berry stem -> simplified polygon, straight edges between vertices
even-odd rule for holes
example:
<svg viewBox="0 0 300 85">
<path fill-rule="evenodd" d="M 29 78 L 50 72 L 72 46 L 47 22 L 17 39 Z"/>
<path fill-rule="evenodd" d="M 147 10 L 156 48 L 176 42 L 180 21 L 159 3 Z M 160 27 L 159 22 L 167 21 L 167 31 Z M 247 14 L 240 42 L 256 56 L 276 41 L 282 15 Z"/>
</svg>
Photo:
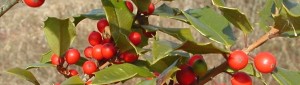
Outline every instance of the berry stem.
<svg viewBox="0 0 300 85">
<path fill-rule="evenodd" d="M 272 29 L 257 40 L 257 41 L 253 43 L 248 47 L 245 49 L 244 50 L 245 53 L 247 54 L 252 51 L 256 48 L 263 44 L 264 43 L 268 40 L 274 37 L 278 36 L 278 35 L 280 31 L 277 29 L 273 27 L 270 28 Z"/>
<path fill-rule="evenodd" d="M 7 3 L 5 7 L 5 4 L 4 6 L 0 8 L 0 17 L 2 17 L 2 15 L 3 15 L 10 9 L 19 2 L 19 0 L 15 0 L 11 3 Z"/>
<path fill-rule="evenodd" d="M 110 62 L 108 61 L 106 62 L 98 68 L 101 69 L 99 70 L 103 69 L 109 65 L 110 65 Z"/>
</svg>

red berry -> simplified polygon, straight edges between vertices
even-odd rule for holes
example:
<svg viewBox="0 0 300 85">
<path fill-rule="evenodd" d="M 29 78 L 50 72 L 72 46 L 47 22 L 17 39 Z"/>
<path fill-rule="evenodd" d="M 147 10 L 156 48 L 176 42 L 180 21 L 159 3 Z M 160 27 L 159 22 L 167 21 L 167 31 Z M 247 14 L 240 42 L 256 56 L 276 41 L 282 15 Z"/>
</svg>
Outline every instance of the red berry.
<svg viewBox="0 0 300 85">
<path fill-rule="evenodd" d="M 196 76 L 193 72 L 190 66 L 186 65 L 181 65 L 180 68 L 182 70 L 177 71 L 176 74 L 176 78 L 180 85 L 191 85 L 194 81 L 198 80 L 196 78 Z"/>
<path fill-rule="evenodd" d="M 96 59 L 96 60 L 100 60 L 103 59 L 102 50 L 101 50 L 103 46 L 104 45 L 99 44 L 97 46 L 96 44 L 93 48 L 92 53 L 92 57 Z"/>
<path fill-rule="evenodd" d="M 45 0 L 23 0 L 24 3 L 30 7 L 39 7 L 43 4 Z"/>
<path fill-rule="evenodd" d="M 148 8 L 148 11 L 144 12 L 142 13 L 146 15 L 150 15 L 154 12 L 155 8 L 155 5 L 152 3 L 151 2 Z"/>
<path fill-rule="evenodd" d="M 78 72 L 76 70 L 72 69 L 69 70 L 69 75 L 72 76 L 78 75 Z"/>
<path fill-rule="evenodd" d="M 129 36 L 129 40 L 135 45 L 137 45 L 141 43 L 141 37 L 140 33 L 136 32 L 131 32 Z"/>
<path fill-rule="evenodd" d="M 127 7 L 130 12 L 133 12 L 133 6 L 131 2 L 129 1 L 125 1 Z"/>
<path fill-rule="evenodd" d="M 110 26 L 109 25 L 108 21 L 104 18 L 102 19 L 100 19 L 97 24 L 97 29 L 98 27 L 99 32 L 103 33 L 105 29 L 106 26 Z"/>
<path fill-rule="evenodd" d="M 74 64 L 78 62 L 80 58 L 80 54 L 78 50 L 73 48 L 72 48 L 68 50 L 65 55 L 66 60 L 68 64 Z"/>
<path fill-rule="evenodd" d="M 84 56 L 85 54 L 86 58 L 92 58 L 92 55 L 93 47 L 89 46 L 87 47 L 86 47 L 84 51 Z"/>
<path fill-rule="evenodd" d="M 60 83 L 56 83 L 53 85 L 60 85 Z"/>
<path fill-rule="evenodd" d="M 102 40 L 102 44 L 107 43 L 112 43 L 113 39 L 112 41 L 112 38 L 107 38 Z"/>
<path fill-rule="evenodd" d="M 125 52 L 123 53 L 122 53 L 120 57 L 126 62 L 129 63 L 136 62 L 134 61 L 138 60 L 138 55 L 134 54 L 136 53 Z"/>
<path fill-rule="evenodd" d="M 96 64 L 92 61 L 87 61 L 83 64 L 82 68 L 85 74 L 86 74 L 90 75 L 97 71 L 97 67 Z"/>
<path fill-rule="evenodd" d="M 91 32 L 88 38 L 89 44 L 90 42 L 90 45 L 94 46 L 101 43 L 102 41 L 102 37 L 100 33 L 95 31 Z"/>
<path fill-rule="evenodd" d="M 113 44 L 111 43 L 107 43 L 103 44 L 103 45 L 101 49 L 102 56 L 106 59 L 110 59 L 111 58 L 115 55 L 116 51 L 116 50 Z"/>
<path fill-rule="evenodd" d="M 92 83 L 92 81 L 90 80 L 86 82 L 85 85 L 91 85 Z"/>
<path fill-rule="evenodd" d="M 235 50 L 237 51 L 233 51 L 232 54 L 231 52 L 228 58 L 228 64 L 231 68 L 235 70 L 239 70 L 245 68 L 247 66 L 248 62 L 248 57 L 246 53 L 240 50 Z"/>
<path fill-rule="evenodd" d="M 238 72 L 234 74 L 233 73 L 231 80 L 231 84 L 234 85 L 252 85 L 252 80 L 251 79 L 246 73 L 242 72 Z"/>
<path fill-rule="evenodd" d="M 271 72 L 275 69 L 276 65 L 276 59 L 271 53 L 267 52 L 262 52 L 258 54 L 257 54 L 255 58 L 254 59 L 254 63 L 257 70 L 263 73 L 269 73 Z"/>
<path fill-rule="evenodd" d="M 204 60 L 202 55 L 198 54 L 193 55 L 189 60 L 188 63 L 189 66 L 193 66 L 194 63 L 199 60 Z"/>
<path fill-rule="evenodd" d="M 59 57 L 57 54 L 53 54 L 51 57 L 51 63 L 54 65 L 59 65 L 64 63 L 64 59 Z"/>
</svg>

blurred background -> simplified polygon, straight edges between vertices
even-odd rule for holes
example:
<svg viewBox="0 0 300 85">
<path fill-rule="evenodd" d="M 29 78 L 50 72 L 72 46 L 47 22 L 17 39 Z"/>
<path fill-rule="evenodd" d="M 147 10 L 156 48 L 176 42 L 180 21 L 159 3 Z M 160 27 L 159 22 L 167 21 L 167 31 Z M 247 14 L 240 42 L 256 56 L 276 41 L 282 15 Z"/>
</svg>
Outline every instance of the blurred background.
<svg viewBox="0 0 300 85">
<path fill-rule="evenodd" d="M 89 12 L 91 9 L 102 8 L 101 4 L 101 0 L 46 0 L 42 6 L 38 8 L 31 8 L 20 2 L 0 18 L 0 85 L 31 85 L 31 83 L 6 73 L 5 70 L 15 67 L 24 67 L 27 65 L 34 63 L 38 63 L 41 55 L 49 50 L 43 31 L 43 21 L 50 17 L 68 18 L 80 14 Z M 273 53 L 277 58 L 279 66 L 294 71 L 299 71 L 300 66 L 296 64 L 300 61 L 300 50 L 298 50 L 300 39 L 298 38 L 275 38 L 268 41 L 262 46 L 250 53 L 250 56 L 254 56 L 259 52 L 267 51 Z M 248 18 L 255 29 L 249 36 L 248 40 L 250 44 L 264 34 L 264 32 L 258 25 L 258 13 L 264 5 L 265 0 L 226 0 L 226 5 L 230 7 L 234 7 L 238 8 L 248 16 Z M 84 48 L 89 45 L 87 39 L 89 33 L 94 30 L 97 30 L 96 25 L 97 21 L 93 20 L 85 19 L 77 25 L 77 36 L 72 46 L 79 49 L 80 52 L 83 52 Z M 34 69 L 30 70 L 37 78 L 41 85 L 51 85 L 54 83 L 65 81 L 65 78 L 57 72 L 55 68 L 42 68 L 40 69 Z M 207 6 L 212 6 L 210 0 L 175 0 L 172 2 L 164 2 L 172 7 L 177 7 L 184 10 L 192 8 L 199 8 Z M 151 24 L 167 27 L 190 27 L 189 25 L 173 20 L 151 16 L 150 19 Z M 224 73 L 222 73 L 212 79 L 214 80 L 206 84 L 209 85 L 218 85 L 222 83 L 226 85 L 230 85 L 230 76 Z M 214 55 L 210 54 L 204 56 L 209 67 L 210 68 L 220 64 L 220 62 L 225 60 L 219 55 Z M 236 44 L 231 48 L 232 50 L 244 48 L 242 32 L 233 27 L 237 39 Z M 263 76 L 267 83 L 271 85 L 278 85 L 268 74 Z M 192 31 L 197 41 L 208 41 L 196 31 Z M 4 4 L 13 1 L 11 0 L 0 0 L 0 8 L 6 5 Z M 163 39 L 176 40 L 168 36 L 162 33 L 158 33 Z M 128 81 L 122 85 L 129 85 L 136 84 L 135 80 Z M 262 83 L 255 78 L 251 78 L 255 80 L 254 85 L 261 85 Z M 154 6 L 159 7 L 163 2 L 159 2 Z M 75 66 L 70 68 L 76 68 L 82 73 L 81 69 Z M 151 2 L 156 2 L 159 0 L 154 0 Z"/>
</svg>

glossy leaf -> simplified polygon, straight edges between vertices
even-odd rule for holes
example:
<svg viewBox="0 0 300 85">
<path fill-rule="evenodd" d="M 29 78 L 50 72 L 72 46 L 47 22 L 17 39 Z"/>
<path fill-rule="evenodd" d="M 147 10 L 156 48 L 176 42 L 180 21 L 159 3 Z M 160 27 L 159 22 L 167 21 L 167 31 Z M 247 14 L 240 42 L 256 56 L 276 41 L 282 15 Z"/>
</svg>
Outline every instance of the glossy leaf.
<svg viewBox="0 0 300 85">
<path fill-rule="evenodd" d="M 101 9 L 94 9 L 89 12 L 85 14 L 80 15 L 93 20 L 98 20 L 102 18 L 103 18 L 107 17 L 105 16 L 105 12 Z"/>
<path fill-rule="evenodd" d="M 61 83 L 61 85 L 84 85 L 84 83 L 79 76 L 73 76 L 69 78 Z"/>
<path fill-rule="evenodd" d="M 222 1 L 218 0 L 212 0 L 214 5 L 218 7 L 218 9 L 222 12 L 223 16 L 235 26 L 239 28 L 239 29 L 243 31 L 243 33 L 247 35 L 248 34 L 251 32 L 252 32 L 253 28 L 250 23 L 248 19 L 247 18 L 244 13 L 241 12 L 236 8 L 225 7 L 224 4 L 222 4 L 218 3 Z"/>
<path fill-rule="evenodd" d="M 261 11 L 260 10 L 259 15 L 260 19 L 259 17 L 259 23 L 260 27 L 266 30 L 269 30 L 269 26 L 273 25 L 274 21 L 272 15 L 272 14 L 275 10 L 275 6 L 273 5 L 275 5 L 274 0 L 267 0 L 265 5 Z"/>
<path fill-rule="evenodd" d="M 151 65 L 150 68 L 152 70 L 156 72 L 157 72 L 161 73 L 171 65 L 177 60 L 179 59 L 181 60 L 177 63 L 182 63 L 182 62 L 186 63 L 184 62 L 189 59 L 189 53 L 177 51 L 172 51 L 174 52 L 170 52 L 166 57 L 161 59 L 154 64 Z"/>
<path fill-rule="evenodd" d="M 41 63 L 46 63 L 51 61 L 51 58 L 53 54 L 51 50 L 43 54 L 42 55 L 40 62 Z"/>
<path fill-rule="evenodd" d="M 157 78 L 157 83 L 158 85 L 162 85 L 164 83 L 173 76 L 171 75 L 173 74 L 177 71 L 180 70 L 180 69 L 176 67 L 176 65 L 178 61 L 177 59 L 175 62 L 174 61 L 172 65 L 171 65 L 160 74 Z"/>
<path fill-rule="evenodd" d="M 35 68 L 39 68 L 44 67 L 42 68 L 54 66 L 50 63 L 34 63 L 36 64 L 31 64 L 26 67 L 26 71 L 27 70 Z"/>
<path fill-rule="evenodd" d="M 114 65 L 104 69 L 95 73 L 95 78 L 92 83 L 95 84 L 108 84 L 120 81 L 126 80 L 133 77 L 139 75 L 137 76 L 147 77 L 151 77 L 153 76 L 151 72 L 148 70 L 144 68 L 136 66 L 132 64 L 124 63 L 125 64 Z"/>
<path fill-rule="evenodd" d="M 188 22 L 185 17 L 178 8 L 172 8 L 165 4 L 162 4 L 162 5 L 155 9 L 155 10 L 153 14 L 158 16 L 163 17 L 169 18 L 182 21 L 188 23 Z"/>
<path fill-rule="evenodd" d="M 194 11 L 200 11 L 196 13 L 199 16 L 193 16 L 184 12 L 183 13 L 187 18 L 188 20 L 195 29 L 203 35 L 208 38 L 214 41 L 225 45 L 226 46 L 230 46 L 234 43 L 235 39 L 235 38 L 233 35 L 232 29 L 231 28 L 227 22 L 226 19 L 222 19 L 222 16 L 218 14 L 209 8 L 202 8 L 204 9 L 196 10 Z M 189 11 L 190 14 L 193 11 Z M 213 16 L 215 17 L 212 17 Z M 219 24 L 216 24 L 217 23 Z"/>
<path fill-rule="evenodd" d="M 68 19 L 60 19 L 49 17 L 48 18 L 44 23 L 45 24 L 44 29 L 45 34 L 47 42 L 48 42 L 49 46 L 50 47 L 52 52 L 57 54 L 58 55 L 62 56 L 69 48 L 71 44 L 75 38 L 76 35 L 75 28 L 74 24 Z"/>
<path fill-rule="evenodd" d="M 76 65 L 81 66 L 82 66 L 85 61 L 87 61 L 87 59 L 81 56 L 79 60 L 76 64 Z"/>
<path fill-rule="evenodd" d="M 169 53 L 173 51 L 179 47 L 179 45 L 170 41 L 162 40 L 156 40 L 153 42 L 152 53 L 152 59 L 147 60 L 151 62 L 150 63 L 151 65 L 155 63 L 161 59 L 165 58 Z"/>
<path fill-rule="evenodd" d="M 142 12 L 149 10 L 148 9 L 149 4 L 150 6 L 151 0 L 132 0 L 137 7 L 138 10 Z M 125 3 L 124 2 L 124 4 L 125 4 Z"/>
<path fill-rule="evenodd" d="M 281 33 L 281 36 L 288 37 L 297 37 L 300 33 L 300 24 L 299 26 L 300 20 L 300 16 L 295 15 L 290 12 L 286 7 L 282 6 L 284 7 L 283 10 L 284 11 L 281 11 L 280 15 L 276 16 L 275 17 L 275 24 L 274 28 L 279 29 Z"/>
<path fill-rule="evenodd" d="M 127 7 L 126 6 L 124 2 L 125 1 L 113 0 L 102 0 L 102 3 L 104 7 L 105 12 L 107 16 L 108 21 L 110 26 L 110 30 L 113 40 L 114 38 L 115 43 L 120 50 L 120 51 L 124 52 L 125 51 L 133 48 L 129 42 L 127 40 L 125 35 L 129 35 L 130 31 L 131 33 L 131 28 L 133 21 L 133 15 L 132 13 L 127 10 L 129 9 L 123 9 Z"/>
<path fill-rule="evenodd" d="M 300 76 L 300 72 L 290 71 L 287 70 L 283 68 L 277 67 L 272 73 L 273 78 L 276 79 L 277 82 L 281 85 L 298 85 L 300 80 L 299 77 Z"/>
<path fill-rule="evenodd" d="M 195 40 L 189 28 L 166 28 L 150 25 L 142 25 L 142 27 L 148 30 L 156 30 L 154 31 L 158 30 L 165 33 L 170 35 L 174 37 L 183 42 L 188 40 L 191 41 L 195 41 Z"/>
<path fill-rule="evenodd" d="M 260 73 L 257 71 L 255 69 L 254 65 L 252 63 L 248 63 L 246 67 L 244 69 L 238 70 L 244 72 L 252 76 L 259 77 L 261 77 Z M 236 72 L 235 71 L 229 67 L 228 68 L 226 71 L 232 73 Z"/>
<path fill-rule="evenodd" d="M 36 85 L 39 85 L 39 83 L 31 72 L 24 69 L 18 68 L 14 68 L 7 70 L 7 72 L 17 76 L 30 82 L 31 82 Z"/>
<path fill-rule="evenodd" d="M 157 84 L 156 83 L 157 79 L 155 78 L 156 79 L 149 80 L 145 80 L 137 84 L 138 85 L 159 85 Z"/>
<path fill-rule="evenodd" d="M 228 50 L 219 48 L 215 46 L 211 43 L 197 43 L 189 41 L 187 41 L 183 43 L 178 49 L 183 50 L 190 53 L 195 54 L 201 54 L 216 53 L 230 53 L 230 51 Z"/>
</svg>

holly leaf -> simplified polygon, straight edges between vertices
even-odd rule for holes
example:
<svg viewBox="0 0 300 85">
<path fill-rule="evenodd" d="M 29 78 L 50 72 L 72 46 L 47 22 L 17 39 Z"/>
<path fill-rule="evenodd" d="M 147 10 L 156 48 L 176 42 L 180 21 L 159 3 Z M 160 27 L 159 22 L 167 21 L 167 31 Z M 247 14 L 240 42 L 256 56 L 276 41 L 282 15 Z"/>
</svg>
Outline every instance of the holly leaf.
<svg viewBox="0 0 300 85">
<path fill-rule="evenodd" d="M 190 53 L 195 54 L 201 54 L 216 53 L 230 53 L 230 51 L 228 50 L 219 48 L 215 46 L 211 43 L 197 43 L 189 41 L 187 41 L 183 43 L 178 49 L 183 50 Z"/>
<path fill-rule="evenodd" d="M 132 0 L 132 2 L 136 5 L 138 10 L 142 12 L 147 11 L 149 6 L 151 2 L 151 0 Z M 125 3 L 124 2 L 124 4 L 125 4 Z"/>
<path fill-rule="evenodd" d="M 73 76 L 69 78 L 61 83 L 61 85 L 84 85 L 84 83 L 80 78 L 79 76 Z"/>
<path fill-rule="evenodd" d="M 167 5 L 165 3 L 163 4 L 157 8 L 155 10 L 153 14 L 158 16 L 163 17 L 169 18 L 181 21 L 188 23 L 187 19 L 185 17 L 178 8 L 172 8 Z"/>
<path fill-rule="evenodd" d="M 236 39 L 235 38 L 233 35 L 233 33 L 230 26 L 229 27 L 229 23 L 227 23 L 226 19 L 221 19 L 223 18 L 222 16 L 218 14 L 210 8 L 202 8 L 204 9 L 195 10 L 191 10 L 183 13 L 186 17 L 193 27 L 194 28 L 203 35 L 208 38 L 216 42 L 223 44 L 228 47 L 232 45 Z M 191 13 L 194 15 L 199 15 L 195 17 L 187 13 Z M 217 23 L 219 24 L 216 24 Z"/>
<path fill-rule="evenodd" d="M 283 68 L 278 67 L 275 69 L 276 70 L 272 72 L 272 77 L 281 85 L 295 85 L 299 84 L 300 78 L 299 80 L 300 73 L 298 72 L 293 71 L 289 71 Z"/>
<path fill-rule="evenodd" d="M 127 8 L 124 2 L 125 1 L 113 0 L 102 0 L 102 4 L 103 4 L 106 16 L 108 20 L 110 26 L 110 30 L 112 37 L 114 40 L 117 47 L 119 47 L 120 51 L 122 52 L 126 51 L 130 49 L 133 49 L 133 47 L 129 42 L 124 35 L 129 35 L 130 31 L 131 33 L 131 28 L 133 21 L 133 15 L 132 13 L 127 10 L 129 9 L 125 9 L 123 8 Z M 120 35 L 121 33 L 121 37 Z"/>
<path fill-rule="evenodd" d="M 137 84 L 138 85 L 159 85 L 157 84 L 156 83 L 157 79 L 155 78 L 151 80 L 145 80 Z"/>
<path fill-rule="evenodd" d="M 176 65 L 178 61 L 177 59 L 175 62 L 174 61 L 172 65 L 171 65 L 160 74 L 157 78 L 157 85 L 161 85 L 167 81 L 167 80 L 171 78 L 172 74 L 173 74 L 177 71 L 180 70 L 180 69 L 176 67 Z"/>
<path fill-rule="evenodd" d="M 259 26 L 264 29 L 267 30 L 268 28 L 268 31 L 270 27 L 269 26 L 273 25 L 274 22 L 272 14 L 275 10 L 275 5 L 274 0 L 267 0 L 265 5 L 261 11 L 259 13 L 259 18 L 260 16 L 259 21 Z"/>
<path fill-rule="evenodd" d="M 104 13 L 103 9 L 94 9 L 89 12 L 84 14 L 82 14 L 80 15 L 90 19 L 95 20 L 100 20 L 101 18 L 105 18 L 106 16 L 105 15 L 105 11 Z"/>
<path fill-rule="evenodd" d="M 36 64 L 31 64 L 26 67 L 26 71 L 27 70 L 35 68 L 39 68 L 44 67 L 42 68 L 54 66 L 50 63 L 34 63 Z"/>
<path fill-rule="evenodd" d="M 135 76 L 150 77 L 152 77 L 153 76 L 151 72 L 148 70 L 142 67 L 139 67 L 132 64 L 127 63 L 123 63 L 125 64 L 113 65 L 102 70 L 95 73 L 95 78 L 92 83 L 95 84 L 108 84 L 120 81 L 126 80 Z"/>
<path fill-rule="evenodd" d="M 218 0 L 212 0 L 213 4 L 220 10 L 225 18 L 235 26 L 241 30 L 242 30 L 242 32 L 246 35 L 252 32 L 253 28 L 250 23 L 248 19 L 247 18 L 244 13 L 241 12 L 236 8 L 225 7 L 224 4 L 220 3 L 222 1 Z"/>
<path fill-rule="evenodd" d="M 47 17 L 49 18 L 44 22 L 44 30 L 47 42 L 48 42 L 49 47 L 50 47 L 52 52 L 58 55 L 62 56 L 69 48 L 71 44 L 74 40 L 76 35 L 75 29 L 75 25 L 68 19 L 59 19 L 51 17 Z"/>
<path fill-rule="evenodd" d="M 248 63 L 246 67 L 240 70 L 238 70 L 246 73 L 252 76 L 259 77 L 261 77 L 260 73 L 254 69 L 254 67 L 253 63 Z M 234 70 L 229 67 L 228 68 L 226 71 L 227 72 L 232 73 L 236 72 Z"/>
<path fill-rule="evenodd" d="M 7 72 L 17 76 L 30 82 L 31 82 L 36 85 L 39 85 L 39 83 L 31 72 L 24 69 L 18 68 L 14 68 L 7 70 Z"/>
<path fill-rule="evenodd" d="M 40 62 L 41 63 L 46 63 L 51 61 L 51 57 L 53 53 L 52 52 L 51 50 L 43 54 L 42 55 Z"/>
<path fill-rule="evenodd" d="M 189 28 L 167 28 L 161 27 L 150 25 L 142 25 L 142 27 L 148 30 L 154 31 L 152 30 L 156 31 L 158 30 L 162 32 L 170 35 L 179 40 L 183 42 L 188 40 L 191 41 L 195 41 L 195 40 Z"/>
<path fill-rule="evenodd" d="M 149 59 L 148 57 L 148 61 L 149 61 L 151 65 L 154 64 L 161 59 L 165 58 L 169 53 L 173 51 L 179 47 L 179 45 L 170 41 L 164 40 L 156 40 L 153 42 L 152 53 L 152 58 Z"/>
<path fill-rule="evenodd" d="M 275 19 L 275 24 L 274 28 L 278 29 L 279 31 L 280 29 L 281 36 L 286 37 L 297 37 L 300 33 L 300 25 L 297 23 L 300 23 L 300 17 L 299 15 L 295 15 L 288 10 L 284 5 L 283 7 L 283 11 L 281 11 L 280 15 L 275 16 L 274 21 Z"/>
</svg>

